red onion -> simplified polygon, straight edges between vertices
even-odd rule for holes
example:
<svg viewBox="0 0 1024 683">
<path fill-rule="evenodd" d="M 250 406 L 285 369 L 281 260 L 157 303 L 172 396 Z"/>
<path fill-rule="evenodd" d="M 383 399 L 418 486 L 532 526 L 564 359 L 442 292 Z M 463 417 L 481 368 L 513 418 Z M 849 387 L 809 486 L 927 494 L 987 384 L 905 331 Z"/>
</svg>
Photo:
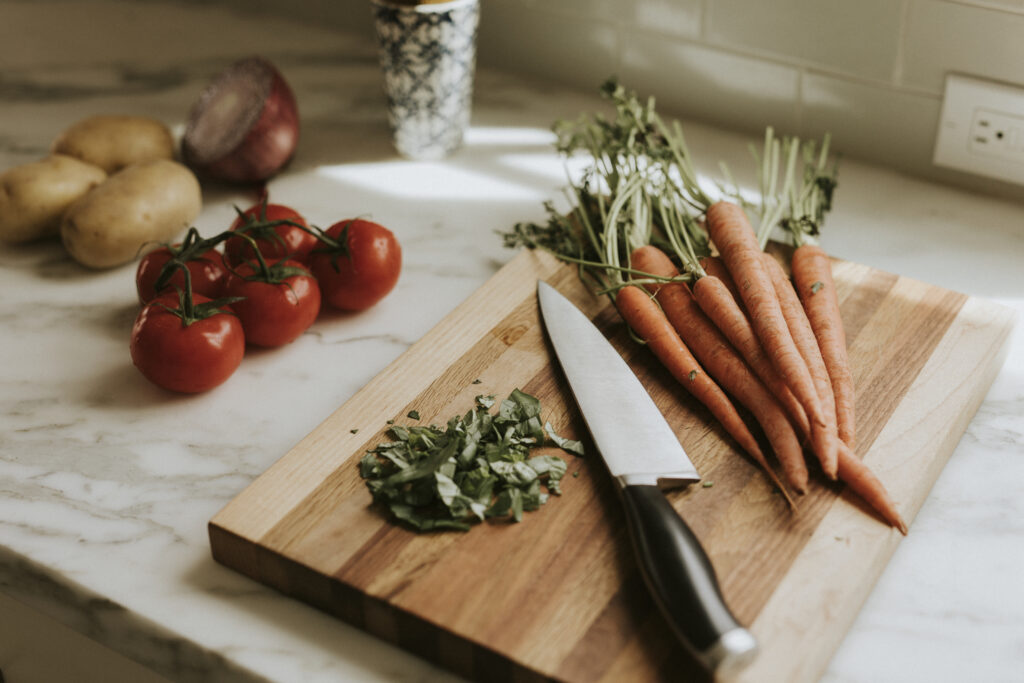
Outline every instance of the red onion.
<svg viewBox="0 0 1024 683">
<path fill-rule="evenodd" d="M 240 183 L 262 182 L 276 174 L 293 156 L 299 136 L 299 116 L 294 96 L 289 86 L 275 67 L 263 58 L 252 57 L 237 62 L 218 75 L 202 92 L 190 113 L 182 144 L 183 159 L 200 174 L 218 180 Z"/>
</svg>

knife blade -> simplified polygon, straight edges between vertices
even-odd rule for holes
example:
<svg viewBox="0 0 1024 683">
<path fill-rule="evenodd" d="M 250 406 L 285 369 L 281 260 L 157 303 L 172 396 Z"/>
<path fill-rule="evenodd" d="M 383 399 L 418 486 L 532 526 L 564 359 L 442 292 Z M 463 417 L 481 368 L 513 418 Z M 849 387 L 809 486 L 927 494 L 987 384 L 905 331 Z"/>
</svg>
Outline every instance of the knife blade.
<svg viewBox="0 0 1024 683">
<path fill-rule="evenodd" d="M 736 620 L 725 602 L 712 565 L 700 542 L 662 493 L 661 487 L 692 482 L 701 478 L 665 418 L 629 366 L 595 325 L 572 303 L 546 282 L 538 281 L 538 299 L 543 323 L 590 433 L 621 494 L 632 544 L 644 581 L 676 636 L 706 668 L 725 677 L 745 667 L 756 655 L 757 645 L 753 635 Z"/>
</svg>

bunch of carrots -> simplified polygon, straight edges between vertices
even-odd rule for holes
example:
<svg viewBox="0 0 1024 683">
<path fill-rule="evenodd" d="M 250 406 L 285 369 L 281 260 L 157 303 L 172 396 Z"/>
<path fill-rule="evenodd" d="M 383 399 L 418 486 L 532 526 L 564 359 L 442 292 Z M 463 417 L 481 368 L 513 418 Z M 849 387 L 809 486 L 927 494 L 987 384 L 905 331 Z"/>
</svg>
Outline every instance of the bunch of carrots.
<svg viewBox="0 0 1024 683">
<path fill-rule="evenodd" d="M 642 102 L 613 81 L 601 88 L 616 107 L 613 120 L 595 115 L 557 126 L 559 150 L 567 156 L 584 151 L 593 158 L 581 178 L 569 187 L 572 210 L 566 215 L 549 204 L 547 225 L 519 224 L 506 237 L 507 244 L 542 248 L 579 267 L 580 275 L 602 293 L 608 294 L 637 339 L 646 344 L 667 369 L 713 416 L 795 506 L 791 491 L 801 495 L 808 489 L 807 451 L 827 478 L 841 480 L 903 534 L 908 528 L 881 482 L 854 453 L 854 392 L 841 316 L 828 256 L 815 242 L 835 189 L 836 165 L 828 166 L 828 139 L 818 146 L 795 139 L 778 140 L 769 128 L 759 162 L 760 198 L 755 204 L 745 200 L 736 185 L 718 184 L 714 197 L 700 185 L 679 123 L 666 124 L 655 111 L 653 100 Z M 775 230 L 781 230 L 793 246 L 789 277 L 781 263 L 764 249 Z M 785 484 L 776 475 L 758 441 L 740 415 L 734 400 L 754 417 L 780 466 Z"/>
</svg>

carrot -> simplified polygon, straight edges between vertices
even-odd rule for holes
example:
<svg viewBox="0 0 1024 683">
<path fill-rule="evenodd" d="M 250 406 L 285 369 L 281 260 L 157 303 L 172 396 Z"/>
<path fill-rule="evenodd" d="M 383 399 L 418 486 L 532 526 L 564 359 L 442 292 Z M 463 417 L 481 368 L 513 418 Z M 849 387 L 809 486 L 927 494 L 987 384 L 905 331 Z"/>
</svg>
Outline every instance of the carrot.
<svg viewBox="0 0 1024 683">
<path fill-rule="evenodd" d="M 826 253 L 817 245 L 805 243 L 794 251 L 791 262 L 794 283 L 815 336 L 833 388 L 839 438 L 852 449 L 855 443 L 855 392 L 853 379 L 849 364 L 845 335 L 829 259 Z"/>
<path fill-rule="evenodd" d="M 751 323 L 762 346 L 775 367 L 806 412 L 812 427 L 827 427 L 813 379 L 791 336 L 769 276 L 765 271 L 761 257 L 762 252 L 745 213 L 738 205 L 720 200 L 709 207 L 706 214 L 708 231 L 739 290 Z"/>
<path fill-rule="evenodd" d="M 838 473 L 839 479 L 847 484 L 851 490 L 859 496 L 880 514 L 886 522 L 897 529 L 905 536 L 908 532 L 908 527 L 898 511 L 894 502 L 883 485 L 871 471 L 844 443 L 840 443 L 838 451 Z"/>
<path fill-rule="evenodd" d="M 738 289 L 729 272 L 721 258 L 716 256 L 708 256 L 700 259 L 699 263 L 706 273 L 714 276 L 721 280 L 737 302 L 742 306 L 742 299 Z"/>
<path fill-rule="evenodd" d="M 809 422 L 803 408 L 763 350 L 749 321 L 742 310 L 740 302 L 729 293 L 729 285 L 716 276 L 710 274 L 695 281 L 691 289 L 694 297 L 701 309 L 726 337 L 752 370 L 784 408 L 802 435 L 807 436 L 811 431 Z"/>
<path fill-rule="evenodd" d="M 802 407 L 797 401 L 760 346 L 751 324 L 718 278 L 709 275 L 698 279 L 693 288 L 693 294 L 700 307 L 732 343 L 769 390 L 780 402 L 792 420 L 799 434 L 810 440 L 813 452 L 826 454 L 835 452 L 837 440 L 834 430 L 825 425 L 811 424 Z"/>
<path fill-rule="evenodd" d="M 708 376 L 674 329 L 659 306 L 646 291 L 634 285 L 628 285 L 619 290 L 614 301 L 621 317 L 648 346 L 670 373 L 678 381 L 707 408 L 744 450 L 760 463 L 766 460 L 757 442 L 722 389 Z"/>
<path fill-rule="evenodd" d="M 779 263 L 772 255 L 762 252 L 763 263 L 770 277 L 792 337 L 811 374 L 827 424 L 827 430 L 811 434 L 815 444 L 814 450 L 820 461 L 823 471 L 832 479 L 836 479 L 838 437 L 835 401 L 830 379 L 813 331 L 799 299 L 788 278 Z M 819 438 L 824 441 L 818 443 Z"/>
<path fill-rule="evenodd" d="M 670 282 L 665 284 L 651 283 L 645 286 L 656 298 L 670 323 L 701 364 L 726 392 L 730 394 L 749 410 L 763 429 L 777 456 L 790 486 L 799 493 L 806 493 L 808 474 L 799 441 L 783 409 L 726 339 L 702 311 L 683 282 Z M 656 247 L 648 245 L 634 250 L 629 259 L 634 268 L 661 277 L 674 278 L 678 272 L 668 256 Z M 793 502 L 773 471 L 765 460 L 757 460 L 792 506 Z"/>
</svg>

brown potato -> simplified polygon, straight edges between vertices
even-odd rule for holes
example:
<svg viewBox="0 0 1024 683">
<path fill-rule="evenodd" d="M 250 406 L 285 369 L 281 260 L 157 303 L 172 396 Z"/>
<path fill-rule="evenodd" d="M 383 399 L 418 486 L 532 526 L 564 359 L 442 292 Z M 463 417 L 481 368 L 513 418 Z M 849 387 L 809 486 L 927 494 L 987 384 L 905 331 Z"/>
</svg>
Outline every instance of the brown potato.
<svg viewBox="0 0 1024 683">
<path fill-rule="evenodd" d="M 23 243 L 58 234 L 62 217 L 66 211 L 73 203 L 107 178 L 107 174 L 100 168 L 72 157 L 63 155 L 53 155 L 44 159 L 9 169 L 0 175 L 0 242 L 11 244 Z"/>
<path fill-rule="evenodd" d="M 61 227 L 61 235 L 64 245 L 75 260 L 90 268 L 109 268 L 132 261 L 145 243 L 169 241 L 191 225 L 201 210 L 202 199 L 200 185 L 191 171 L 180 163 L 167 160 L 155 160 L 130 166 L 112 176 L 72 205 L 64 217 Z"/>
<path fill-rule="evenodd" d="M 170 131 L 166 125 L 155 119 L 133 116 L 97 115 L 77 122 L 62 133 L 53 143 L 51 152 L 69 155 L 101 167 L 109 174 L 133 164 L 156 159 L 174 159 L 174 141 Z"/>
</svg>

